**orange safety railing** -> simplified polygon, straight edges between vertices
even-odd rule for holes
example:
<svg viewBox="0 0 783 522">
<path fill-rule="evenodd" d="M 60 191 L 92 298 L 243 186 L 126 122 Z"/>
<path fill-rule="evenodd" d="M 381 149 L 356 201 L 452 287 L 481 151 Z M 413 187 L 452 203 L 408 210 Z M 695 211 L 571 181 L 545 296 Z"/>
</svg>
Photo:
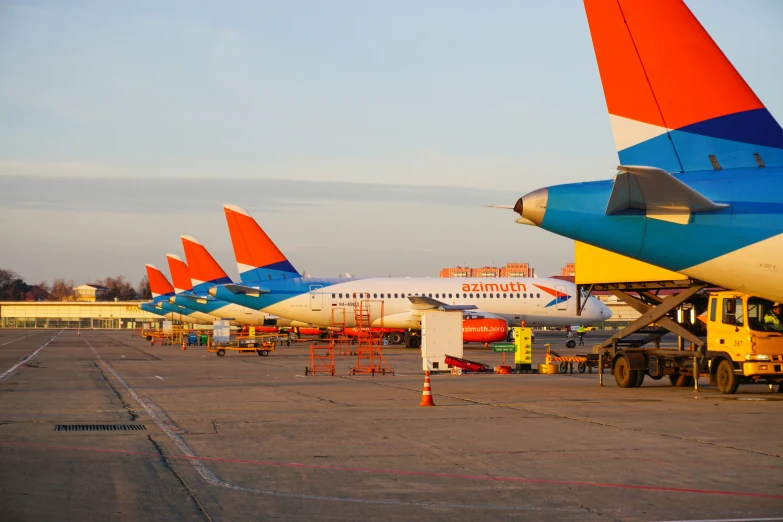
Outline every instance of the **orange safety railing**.
<svg viewBox="0 0 783 522">
<path fill-rule="evenodd" d="M 382 351 L 383 341 L 383 333 L 384 301 L 364 299 L 355 308 L 355 318 L 358 344 L 357 349 L 357 361 L 349 374 L 380 374 L 394 373 L 386 361 Z M 380 323 L 376 329 L 372 328 L 373 307 L 376 311 Z"/>
</svg>

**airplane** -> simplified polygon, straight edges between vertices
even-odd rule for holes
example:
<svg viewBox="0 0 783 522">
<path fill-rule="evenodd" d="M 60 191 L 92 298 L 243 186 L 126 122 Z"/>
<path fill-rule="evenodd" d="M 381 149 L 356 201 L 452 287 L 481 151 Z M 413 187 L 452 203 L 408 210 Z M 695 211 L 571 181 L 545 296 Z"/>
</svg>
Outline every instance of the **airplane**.
<svg viewBox="0 0 783 522">
<path fill-rule="evenodd" d="M 333 309 L 338 316 L 337 320 L 349 327 L 357 326 L 354 310 L 363 301 L 369 301 L 369 316 L 372 327 L 405 328 L 405 346 L 416 348 L 420 346 L 421 313 L 427 310 L 458 310 L 468 315 L 480 312 L 485 317 L 500 317 L 517 325 L 524 320 L 527 326 L 564 326 L 576 323 L 591 324 L 607 320 L 611 317 L 611 310 L 594 297 L 587 299 L 581 315 L 576 314 L 575 284 L 566 281 L 541 278 L 337 278 L 319 279 L 302 277 L 251 216 L 243 208 L 225 204 L 224 209 L 241 280 L 240 284 L 229 283 L 212 287 L 208 293 L 214 297 L 316 326 L 327 327 L 333 324 Z"/>
<path fill-rule="evenodd" d="M 560 235 L 679 273 L 694 279 L 783 302 L 783 130 L 682 1 L 585 0 L 585 7 L 620 164 L 614 179 L 552 186 L 536 190 L 520 198 L 513 209 L 522 216 L 516 222 L 536 226 Z"/>
<path fill-rule="evenodd" d="M 146 269 L 151 292 L 153 297 L 152 301 L 142 304 L 141 308 L 146 311 L 160 315 L 173 314 L 171 318 L 185 322 L 199 324 L 213 324 L 217 317 L 172 304 L 167 300 L 175 294 L 175 289 L 162 272 L 153 265 L 147 264 Z"/>
<path fill-rule="evenodd" d="M 229 302 L 216 299 L 208 295 L 208 289 L 217 284 L 231 283 L 231 280 L 204 246 L 191 236 L 181 236 L 187 264 L 176 255 L 168 254 L 167 256 L 176 294 L 170 297 L 168 302 L 225 319 L 231 320 L 233 324 L 256 326 L 290 326 L 290 321 Z"/>
</svg>

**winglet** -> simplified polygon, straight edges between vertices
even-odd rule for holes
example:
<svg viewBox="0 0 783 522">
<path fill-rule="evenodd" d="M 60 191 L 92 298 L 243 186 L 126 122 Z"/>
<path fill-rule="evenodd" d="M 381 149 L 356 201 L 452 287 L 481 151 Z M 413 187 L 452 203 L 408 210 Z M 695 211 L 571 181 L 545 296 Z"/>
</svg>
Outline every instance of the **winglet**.
<svg viewBox="0 0 783 522">
<path fill-rule="evenodd" d="M 300 277 L 300 275 L 283 254 L 251 216 L 241 207 L 225 204 L 224 209 L 241 281 L 254 281 L 272 279 L 287 279 Z"/>
<path fill-rule="evenodd" d="M 189 271 L 187 264 L 174 254 L 167 254 L 167 259 L 175 292 L 177 294 L 192 291 L 192 286 Z"/>
<path fill-rule="evenodd" d="M 154 266 L 149 264 L 145 264 L 146 270 L 151 292 L 154 300 L 160 297 L 167 297 L 174 294 L 174 288 L 161 271 Z"/>
<path fill-rule="evenodd" d="M 669 172 L 680 172 L 783 165 L 783 130 L 687 7 L 681 0 L 585 0 L 585 8 L 620 163 L 656 167 Z"/>
<path fill-rule="evenodd" d="M 189 268 L 191 281 L 195 292 L 200 293 L 207 290 L 212 286 L 222 284 L 231 283 L 232 281 L 210 253 L 198 240 L 191 236 L 182 235 L 181 238 Z"/>
</svg>

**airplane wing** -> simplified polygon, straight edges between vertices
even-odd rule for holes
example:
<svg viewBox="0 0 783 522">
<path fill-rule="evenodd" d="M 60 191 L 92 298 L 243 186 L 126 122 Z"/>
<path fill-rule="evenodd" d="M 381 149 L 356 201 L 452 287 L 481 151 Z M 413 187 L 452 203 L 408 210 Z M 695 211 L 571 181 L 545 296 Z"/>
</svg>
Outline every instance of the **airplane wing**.
<svg viewBox="0 0 783 522">
<path fill-rule="evenodd" d="M 231 283 L 233 284 L 229 284 L 221 285 L 225 288 L 235 294 L 245 294 L 252 297 L 257 297 L 262 294 L 270 293 L 270 290 L 256 287 L 252 287 Z"/>
<path fill-rule="evenodd" d="M 725 204 L 715 203 L 679 180 L 664 170 L 652 167 L 628 166 L 619 166 L 619 172 L 615 178 L 613 187 L 605 213 L 607 215 L 613 215 L 629 209 L 637 209 L 646 210 L 647 217 L 680 224 L 687 224 L 691 213 L 719 210 L 729 206 Z"/>
<path fill-rule="evenodd" d="M 475 310 L 478 308 L 474 305 L 450 305 L 435 299 L 423 296 L 408 296 L 408 298 L 417 310 L 436 309 L 440 311 L 456 311 Z"/>
</svg>

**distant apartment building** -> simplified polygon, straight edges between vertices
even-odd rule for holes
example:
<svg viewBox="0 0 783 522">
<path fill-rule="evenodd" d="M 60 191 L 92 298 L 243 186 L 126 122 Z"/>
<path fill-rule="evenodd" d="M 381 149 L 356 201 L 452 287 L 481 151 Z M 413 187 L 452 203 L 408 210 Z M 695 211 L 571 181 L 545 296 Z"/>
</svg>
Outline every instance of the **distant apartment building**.
<svg viewBox="0 0 783 522">
<path fill-rule="evenodd" d="M 575 264 L 573 263 L 567 263 L 565 267 L 561 269 L 561 276 L 575 276 Z"/>
<path fill-rule="evenodd" d="M 527 263 L 508 263 L 503 267 L 499 267 L 485 266 L 476 268 L 470 267 L 462 267 L 458 266 L 450 268 L 442 268 L 438 277 L 445 278 L 465 278 L 470 277 L 477 278 L 481 277 L 486 278 L 502 278 L 525 277 L 535 277 L 535 270 Z"/>
</svg>

